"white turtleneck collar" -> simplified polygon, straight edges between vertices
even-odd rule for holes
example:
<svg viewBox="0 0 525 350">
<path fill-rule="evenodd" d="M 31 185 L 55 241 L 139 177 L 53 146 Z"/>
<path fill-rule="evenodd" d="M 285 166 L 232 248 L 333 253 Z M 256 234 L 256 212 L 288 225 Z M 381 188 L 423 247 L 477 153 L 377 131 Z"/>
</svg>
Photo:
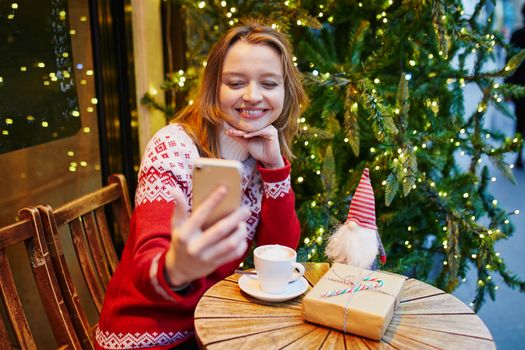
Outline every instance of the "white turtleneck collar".
<svg viewBox="0 0 525 350">
<path fill-rule="evenodd" d="M 246 160 L 249 156 L 249 153 L 245 147 L 238 142 L 233 139 L 229 136 L 224 133 L 231 127 L 224 121 L 219 133 L 219 138 L 220 154 L 223 159 L 226 159 L 242 161 Z"/>
</svg>

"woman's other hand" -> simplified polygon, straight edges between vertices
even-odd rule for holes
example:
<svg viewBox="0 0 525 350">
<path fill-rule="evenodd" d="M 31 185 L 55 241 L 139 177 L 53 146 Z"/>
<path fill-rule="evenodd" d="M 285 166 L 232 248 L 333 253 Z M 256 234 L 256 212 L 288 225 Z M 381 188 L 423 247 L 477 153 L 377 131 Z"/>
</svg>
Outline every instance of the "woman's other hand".
<svg viewBox="0 0 525 350">
<path fill-rule="evenodd" d="M 246 223 L 243 221 L 249 217 L 249 209 L 242 207 L 202 231 L 205 221 L 212 211 L 224 198 L 227 192 L 227 188 L 220 186 L 187 218 L 187 208 L 184 195 L 177 189 L 175 196 L 176 206 L 172 219 L 172 232 L 170 246 L 165 259 L 165 269 L 168 280 L 172 286 L 177 287 L 208 275 L 222 265 L 243 256 L 248 248 Z"/>
<path fill-rule="evenodd" d="M 281 154 L 277 129 L 273 125 L 269 125 L 261 129 L 253 132 L 248 132 L 236 129 L 232 127 L 226 130 L 226 134 L 243 145 L 254 158 L 262 163 L 265 168 L 273 169 L 276 168 L 281 168 L 285 165 Z"/>
</svg>

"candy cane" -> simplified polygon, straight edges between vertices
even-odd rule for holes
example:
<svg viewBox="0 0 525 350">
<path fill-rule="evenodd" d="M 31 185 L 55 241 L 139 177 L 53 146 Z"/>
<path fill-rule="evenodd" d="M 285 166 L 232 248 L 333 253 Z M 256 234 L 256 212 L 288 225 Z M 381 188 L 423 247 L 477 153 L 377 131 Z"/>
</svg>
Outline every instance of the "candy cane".
<svg viewBox="0 0 525 350">
<path fill-rule="evenodd" d="M 321 294 L 321 297 L 325 298 L 335 296 L 342 295 L 348 293 L 354 293 L 366 290 L 376 289 L 381 288 L 384 284 L 383 280 L 374 277 L 374 278 L 368 276 L 363 278 L 363 282 L 375 282 L 375 285 L 364 284 L 359 282 L 356 287 L 352 288 L 347 288 L 336 290 L 328 291 Z"/>
</svg>

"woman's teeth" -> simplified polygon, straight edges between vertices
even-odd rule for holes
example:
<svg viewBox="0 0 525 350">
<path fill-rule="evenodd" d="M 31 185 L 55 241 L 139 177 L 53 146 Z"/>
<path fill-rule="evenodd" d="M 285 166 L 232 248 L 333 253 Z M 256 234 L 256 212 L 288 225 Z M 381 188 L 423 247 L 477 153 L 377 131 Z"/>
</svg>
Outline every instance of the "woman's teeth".
<svg viewBox="0 0 525 350">
<path fill-rule="evenodd" d="M 253 110 L 248 110 L 240 109 L 240 113 L 244 114 L 255 115 L 265 112 L 264 111 L 263 109 Z"/>
</svg>

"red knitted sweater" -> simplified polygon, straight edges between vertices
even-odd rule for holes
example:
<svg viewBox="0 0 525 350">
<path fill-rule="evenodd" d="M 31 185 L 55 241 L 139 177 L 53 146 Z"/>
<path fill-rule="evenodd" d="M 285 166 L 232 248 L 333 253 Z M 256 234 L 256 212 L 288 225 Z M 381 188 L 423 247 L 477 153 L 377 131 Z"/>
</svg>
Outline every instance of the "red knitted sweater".
<svg viewBox="0 0 525 350">
<path fill-rule="evenodd" d="M 195 307 L 204 292 L 214 284 L 233 273 L 243 259 L 223 265 L 210 275 L 192 282 L 189 288 L 180 294 L 171 290 L 165 278 L 163 269 L 165 256 L 170 242 L 170 221 L 174 206 L 173 195 L 175 187 L 179 187 L 186 196 L 189 208 L 191 208 L 192 174 L 193 161 L 199 156 L 196 146 L 179 124 L 172 124 L 163 128 L 152 138 L 145 151 L 140 170 L 130 234 L 119 265 L 107 289 L 96 335 L 97 349 L 143 348 L 160 349 L 171 348 L 193 336 L 193 316 Z M 300 233 L 299 224 L 295 211 L 295 197 L 290 185 L 290 164 L 286 161 L 285 168 L 269 170 L 262 167 L 251 157 L 243 162 L 243 205 L 251 209 L 252 214 L 247 220 L 249 243 L 255 240 L 258 245 L 269 244 L 280 244 L 296 248 Z"/>
</svg>

